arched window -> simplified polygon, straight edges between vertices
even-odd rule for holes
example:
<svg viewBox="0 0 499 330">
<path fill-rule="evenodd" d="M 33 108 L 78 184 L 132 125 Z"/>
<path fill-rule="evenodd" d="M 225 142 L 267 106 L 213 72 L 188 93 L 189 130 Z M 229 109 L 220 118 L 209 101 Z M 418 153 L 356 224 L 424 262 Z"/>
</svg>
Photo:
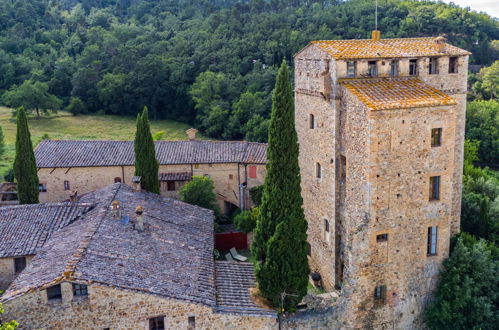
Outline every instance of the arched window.
<svg viewBox="0 0 499 330">
<path fill-rule="evenodd" d="M 308 128 L 313 129 L 315 128 L 315 119 L 313 114 L 310 114 L 309 119 L 309 123 L 310 127 Z"/>
<path fill-rule="evenodd" d="M 321 167 L 320 163 L 316 163 L 316 176 L 317 178 L 321 178 Z"/>
<path fill-rule="evenodd" d="M 122 182 L 120 177 L 115 177 L 114 179 L 114 183 L 121 183 Z"/>
</svg>

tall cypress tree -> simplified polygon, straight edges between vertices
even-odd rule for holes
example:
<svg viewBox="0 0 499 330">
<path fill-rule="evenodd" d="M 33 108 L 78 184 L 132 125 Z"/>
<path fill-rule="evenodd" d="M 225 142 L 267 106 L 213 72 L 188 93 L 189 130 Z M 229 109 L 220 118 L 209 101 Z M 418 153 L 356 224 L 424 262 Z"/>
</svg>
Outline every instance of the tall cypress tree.
<svg viewBox="0 0 499 330">
<path fill-rule="evenodd" d="M 141 177 L 141 185 L 142 189 L 158 194 L 160 193 L 160 188 L 158 174 L 159 168 L 159 164 L 156 158 L 154 143 L 150 130 L 150 127 L 148 119 L 148 111 L 147 107 L 144 107 L 143 112 L 137 116 L 137 128 L 134 145 L 135 155 L 135 175 Z"/>
<path fill-rule="evenodd" d="M 285 306 L 292 309 L 306 293 L 309 269 L 307 258 L 306 235 L 307 225 L 304 215 L 302 204 L 298 158 L 299 149 L 294 124 L 294 107 L 292 87 L 289 78 L 288 66 L 284 60 L 279 70 L 272 98 L 272 109 L 267 152 L 267 174 L 265 179 L 263 196 L 254 236 L 254 242 L 252 246 L 252 253 L 260 263 L 256 269 L 256 275 L 261 293 L 276 305 L 280 305 L 281 294 L 285 293 L 289 295 L 284 301 Z"/>
<path fill-rule="evenodd" d="M 17 187 L 18 197 L 20 204 L 34 204 L 39 203 L 39 180 L 37 174 L 37 168 L 26 115 L 25 109 L 21 106 L 17 111 L 17 120 L 16 153 L 14 163 L 14 174 L 17 181 Z"/>
</svg>

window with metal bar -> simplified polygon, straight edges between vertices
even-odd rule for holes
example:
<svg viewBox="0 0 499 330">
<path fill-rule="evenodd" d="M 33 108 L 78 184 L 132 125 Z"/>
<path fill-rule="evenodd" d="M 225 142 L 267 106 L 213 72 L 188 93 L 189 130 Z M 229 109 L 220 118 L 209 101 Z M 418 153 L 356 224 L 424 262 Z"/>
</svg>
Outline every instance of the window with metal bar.
<svg viewBox="0 0 499 330">
<path fill-rule="evenodd" d="M 438 228 L 437 226 L 430 226 L 432 227 L 428 227 L 427 240 L 427 254 L 428 256 L 435 255 L 437 254 L 437 250 Z"/>
<path fill-rule="evenodd" d="M 432 201 L 440 200 L 440 176 L 433 176 L 431 177 L 430 178 L 430 185 L 429 200 Z"/>
</svg>

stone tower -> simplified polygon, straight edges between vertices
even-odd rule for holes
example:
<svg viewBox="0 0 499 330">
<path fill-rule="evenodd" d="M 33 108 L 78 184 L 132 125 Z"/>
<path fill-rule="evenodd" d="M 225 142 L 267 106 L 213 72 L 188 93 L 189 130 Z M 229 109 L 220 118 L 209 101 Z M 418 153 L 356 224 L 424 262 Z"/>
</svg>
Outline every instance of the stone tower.
<svg viewBox="0 0 499 330">
<path fill-rule="evenodd" d="M 378 31 L 372 39 L 360 40 L 313 41 L 295 56 L 295 89 L 296 125 L 300 146 L 300 163 L 305 214 L 308 222 L 311 268 L 321 274 L 326 289 L 341 288 L 345 309 L 345 322 L 352 327 L 372 326 L 408 329 L 418 327 L 425 302 L 434 288 L 442 261 L 448 256 L 450 238 L 459 231 L 465 113 L 466 103 L 468 52 L 448 44 L 444 37 L 393 39 L 380 39 Z"/>
</svg>

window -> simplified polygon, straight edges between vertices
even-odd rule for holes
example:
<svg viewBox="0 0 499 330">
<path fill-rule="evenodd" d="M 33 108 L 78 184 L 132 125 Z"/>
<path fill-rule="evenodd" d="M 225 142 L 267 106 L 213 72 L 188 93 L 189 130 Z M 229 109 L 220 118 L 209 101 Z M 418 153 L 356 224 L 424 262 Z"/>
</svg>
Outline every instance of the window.
<svg viewBox="0 0 499 330">
<path fill-rule="evenodd" d="M 321 178 L 321 167 L 320 163 L 316 163 L 316 176 L 317 178 Z"/>
<path fill-rule="evenodd" d="M 190 330 L 195 329 L 196 325 L 195 327 L 195 316 L 189 316 L 188 319 L 188 329 Z"/>
<path fill-rule="evenodd" d="M 356 75 L 356 62 L 354 61 L 348 61 L 347 64 L 347 76 L 350 77 L 355 77 Z"/>
<path fill-rule="evenodd" d="M 430 177 L 430 190 L 429 199 L 430 201 L 439 200 L 440 194 L 440 176 L 434 176 Z"/>
<path fill-rule="evenodd" d="M 329 221 L 326 219 L 324 219 L 324 228 L 325 232 L 329 233 Z"/>
<path fill-rule="evenodd" d="M 229 174 L 229 180 L 233 180 L 233 174 Z"/>
<path fill-rule="evenodd" d="M 458 73 L 458 65 L 457 67 L 458 62 L 458 58 L 456 57 L 450 57 L 449 60 L 449 68 L 448 73 L 452 74 L 453 73 Z"/>
<path fill-rule="evenodd" d="M 386 233 L 382 233 L 384 234 L 380 234 L 376 236 L 376 241 L 379 242 L 383 242 L 388 241 L 388 234 Z"/>
<path fill-rule="evenodd" d="M 64 190 L 70 190 L 70 188 L 69 181 L 65 180 L 67 181 L 64 181 Z"/>
<path fill-rule="evenodd" d="M 255 165 L 251 165 L 250 167 L 249 165 L 249 177 L 252 178 L 257 178 L 257 174 L 256 167 Z"/>
<path fill-rule="evenodd" d="M 114 179 L 114 183 L 121 183 L 122 182 L 120 177 L 115 177 Z"/>
<path fill-rule="evenodd" d="M 76 296 L 88 296 L 88 290 L 87 285 L 73 283 L 73 295 Z"/>
<path fill-rule="evenodd" d="M 342 155 L 340 157 L 340 179 L 342 184 L 346 183 L 346 157 Z"/>
<path fill-rule="evenodd" d="M 150 318 L 149 321 L 149 329 L 152 330 L 163 330 L 165 329 L 164 320 L 164 316 L 157 316 L 159 317 Z"/>
<path fill-rule="evenodd" d="M 199 164 L 194 164 L 194 168 L 197 169 L 199 169 Z"/>
<path fill-rule="evenodd" d="M 414 76 L 416 76 L 418 74 L 417 65 L 417 59 L 411 59 L 409 62 L 409 75 Z"/>
<path fill-rule="evenodd" d="M 26 265 L 26 258 L 24 257 L 17 257 L 19 258 L 14 258 L 15 273 L 19 273 L 23 271 L 25 269 Z"/>
<path fill-rule="evenodd" d="M 175 181 L 167 181 L 167 191 L 175 191 L 176 189 Z"/>
<path fill-rule="evenodd" d="M 51 287 L 47 288 L 47 299 L 49 300 L 62 299 L 61 286 L 62 285 L 58 284 Z"/>
<path fill-rule="evenodd" d="M 436 147 L 441 146 L 442 128 L 433 128 L 431 131 L 431 145 L 432 147 Z"/>
<path fill-rule="evenodd" d="M 433 57 L 429 59 L 429 74 L 438 74 L 438 58 Z"/>
<path fill-rule="evenodd" d="M 313 114 L 310 114 L 309 119 L 309 127 L 310 129 L 314 129 L 315 127 L 315 122 L 314 118 L 315 119 Z"/>
<path fill-rule="evenodd" d="M 39 186 L 39 192 L 47 192 L 47 188 L 45 183 L 40 183 Z"/>
<path fill-rule="evenodd" d="M 386 286 L 384 285 L 379 286 L 375 287 L 374 293 L 374 297 L 376 301 L 380 303 L 384 303 L 386 298 Z"/>
<path fill-rule="evenodd" d="M 377 62 L 375 61 L 368 61 L 368 75 L 373 77 L 376 76 L 377 76 Z"/>
<path fill-rule="evenodd" d="M 436 255 L 437 253 L 437 249 L 438 227 L 436 226 L 430 226 L 432 227 L 428 227 L 427 242 L 427 255 Z"/>
<path fill-rule="evenodd" d="M 390 63 L 390 76 L 398 76 L 398 68 L 399 62 L 396 60 L 392 60 Z"/>
</svg>

